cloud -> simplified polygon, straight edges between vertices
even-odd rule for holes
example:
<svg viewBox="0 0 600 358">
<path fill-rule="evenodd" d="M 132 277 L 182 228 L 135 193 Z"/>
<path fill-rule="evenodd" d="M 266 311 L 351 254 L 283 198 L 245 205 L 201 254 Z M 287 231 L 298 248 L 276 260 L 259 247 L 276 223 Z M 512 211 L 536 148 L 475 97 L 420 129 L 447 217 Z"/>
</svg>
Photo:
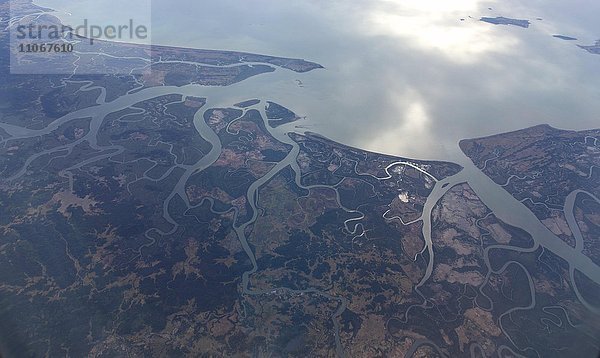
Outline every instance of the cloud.
<svg viewBox="0 0 600 358">
<path fill-rule="evenodd" d="M 371 35 L 394 37 L 425 49 L 432 50 L 432 54 L 445 56 L 447 60 L 468 63 L 481 62 L 481 55 L 501 52 L 518 44 L 519 38 L 510 34 L 502 37 L 496 36 L 494 29 L 468 17 L 468 15 L 474 15 L 476 19 L 483 8 L 482 1 L 476 0 L 445 1 L 423 0 L 396 1 L 388 0 L 368 11 L 367 16 L 369 23 L 367 30 Z"/>
</svg>

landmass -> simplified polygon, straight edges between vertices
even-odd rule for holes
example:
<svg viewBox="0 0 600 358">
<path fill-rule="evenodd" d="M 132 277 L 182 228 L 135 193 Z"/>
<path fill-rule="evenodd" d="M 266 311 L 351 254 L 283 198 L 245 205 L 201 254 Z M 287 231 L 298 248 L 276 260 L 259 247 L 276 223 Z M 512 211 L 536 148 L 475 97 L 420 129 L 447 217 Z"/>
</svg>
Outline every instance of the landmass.
<svg viewBox="0 0 600 358">
<path fill-rule="evenodd" d="M 201 355 L 249 355 L 306 356 L 454 356 L 508 354 L 555 356 L 563 349 L 592 355 L 598 344 L 592 333 L 600 329 L 570 288 L 568 265 L 557 256 L 535 245 L 527 233 L 498 220 L 467 183 L 451 185 L 428 212 L 426 202 L 439 181 L 459 174 L 462 168 L 452 163 L 421 161 L 372 153 L 338 144 L 315 134 L 271 134 L 264 101 L 244 108 L 208 108 L 206 99 L 172 94 L 148 99 L 107 115 L 69 120 L 39 140 L 36 132 L 5 140 L 2 158 L 26 158 L 25 162 L 5 162 L 0 189 L 1 217 L 0 288 L 4 302 L 0 312 L 4 351 L 58 355 L 66 346 L 73 355 L 194 356 Z M 599 208 L 584 195 L 576 203 L 579 221 L 591 226 Z M 426 236 L 432 237 L 434 258 L 428 253 Z M 595 290 L 596 284 L 584 276 L 576 278 Z M 40 142 L 47 154 L 38 157 Z"/>
<path fill-rule="evenodd" d="M 563 35 L 553 35 L 553 37 L 564 40 L 568 41 L 572 41 L 577 40 L 577 38 Z"/>
<path fill-rule="evenodd" d="M 70 111 L 94 105 L 98 102 L 109 102 L 125 94 L 153 87 L 180 86 L 195 84 L 206 86 L 227 86 L 254 76 L 272 72 L 278 67 L 302 73 L 323 67 L 315 63 L 302 60 L 230 51 L 192 49 L 163 46 L 151 46 L 95 40 L 93 44 L 83 38 L 75 42 L 73 53 L 52 54 L 45 56 L 42 64 L 39 60 L 32 61 L 31 54 L 14 54 L 16 49 L 10 46 L 10 31 L 0 31 L 0 46 L 5 54 L 13 51 L 10 56 L 1 56 L 0 61 L 0 110 L 6 123 L 33 128 L 41 127 Z M 31 4 L 31 0 L 16 0 L 0 4 L 0 25 L 7 28 L 11 14 L 26 19 L 34 18 L 29 22 L 41 25 L 60 24 L 59 20 L 49 12 Z M 11 76 L 10 68 L 16 68 L 27 76 Z M 106 90 L 105 96 L 97 96 L 102 87 Z M 65 75 L 71 75 L 68 80 L 64 80 Z M 124 75 L 136 70 L 132 75 Z"/>
<path fill-rule="evenodd" d="M 584 50 L 592 54 L 596 54 L 596 55 L 600 54 L 600 40 L 598 40 L 594 45 L 590 45 L 586 46 L 582 45 L 579 45 L 577 46 Z"/>
<path fill-rule="evenodd" d="M 281 103 L 249 95 L 249 99 L 229 105 L 214 104 L 209 96 L 190 94 L 190 87 L 226 86 L 248 78 L 259 64 L 300 72 L 321 67 L 306 61 L 230 52 L 160 48 L 162 58 L 186 63 L 158 63 L 146 76 L 10 75 L 7 56 L 0 56 L 0 342 L 1 356 L 145 356 L 428 357 L 525 356 L 529 357 L 594 356 L 598 351 L 600 279 L 593 266 L 582 266 L 545 247 L 525 229 L 510 225 L 496 212 L 458 164 L 385 155 L 343 145 L 313 133 L 283 132 L 278 126 L 297 122 L 301 117 Z M 574 252 L 599 263 L 598 130 L 571 132 L 540 126 L 517 132 L 460 142 L 478 167 L 525 205 Z M 5 33 L 0 31 L 0 45 L 8 49 Z M 127 47 L 116 51 L 138 51 L 142 46 Z"/>
<path fill-rule="evenodd" d="M 480 20 L 481 21 L 497 25 L 511 25 L 526 28 L 528 28 L 530 24 L 529 20 L 518 19 L 514 19 L 505 17 L 494 17 L 496 18 L 488 17 L 481 17 Z"/>
<path fill-rule="evenodd" d="M 235 107 L 244 108 L 252 106 L 257 104 L 260 103 L 260 100 L 256 99 L 250 99 L 252 100 L 247 100 L 236 104 L 234 105 Z"/>
<path fill-rule="evenodd" d="M 300 119 L 295 113 L 284 107 L 276 103 L 268 101 L 266 109 L 266 115 L 270 126 L 277 127 L 289 123 L 294 122 Z"/>
<path fill-rule="evenodd" d="M 505 134 L 470 140 L 465 140 L 460 143 L 461 147 L 477 166 L 531 210 L 542 223 L 556 235 L 573 247 L 578 247 L 600 264 L 596 238 L 600 237 L 600 232 L 594 212 L 600 192 L 600 149 L 598 145 L 600 130 L 576 131 L 559 130 L 546 125 L 534 127 Z M 570 224 L 575 209 L 579 217 L 577 225 Z"/>
</svg>

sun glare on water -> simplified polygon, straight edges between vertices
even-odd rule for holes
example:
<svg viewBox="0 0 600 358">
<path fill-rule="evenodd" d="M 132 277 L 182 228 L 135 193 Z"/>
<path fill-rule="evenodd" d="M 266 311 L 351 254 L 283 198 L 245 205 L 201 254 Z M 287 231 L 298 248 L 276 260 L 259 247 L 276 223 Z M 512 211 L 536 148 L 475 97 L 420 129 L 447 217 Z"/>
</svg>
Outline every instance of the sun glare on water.
<svg viewBox="0 0 600 358">
<path fill-rule="evenodd" d="M 443 1 L 431 0 L 411 0 L 407 1 L 391 0 L 382 0 L 378 6 L 372 8 L 368 15 L 369 31 L 371 35 L 382 36 L 391 36 L 405 40 L 410 44 L 425 50 L 433 50 L 437 54 L 443 55 L 452 61 L 466 63 L 478 62 L 486 54 L 501 52 L 516 45 L 520 40 L 508 33 L 501 37 L 496 36 L 498 29 L 478 21 L 486 6 L 483 1 L 475 0 Z"/>
</svg>

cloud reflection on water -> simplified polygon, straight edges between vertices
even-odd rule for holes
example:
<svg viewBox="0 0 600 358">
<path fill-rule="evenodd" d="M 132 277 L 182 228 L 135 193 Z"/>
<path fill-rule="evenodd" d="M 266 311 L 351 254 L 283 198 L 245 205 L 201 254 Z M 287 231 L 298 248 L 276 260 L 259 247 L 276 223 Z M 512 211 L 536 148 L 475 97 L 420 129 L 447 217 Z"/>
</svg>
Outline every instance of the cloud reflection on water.
<svg viewBox="0 0 600 358">
<path fill-rule="evenodd" d="M 373 150 L 405 156 L 451 160 L 458 156 L 456 144 L 460 139 L 497 133 L 543 123 L 564 128 L 580 129 L 596 127 L 600 112 L 599 56 L 593 56 L 576 47 L 576 43 L 592 43 L 600 34 L 594 14 L 600 13 L 600 3 L 586 1 L 560 2 L 556 0 L 508 1 L 459 0 L 455 1 L 414 0 L 290 1 L 263 0 L 247 1 L 225 0 L 154 0 L 153 39 L 155 43 L 202 48 L 229 49 L 281 56 L 298 57 L 321 63 L 326 69 L 297 76 L 304 84 L 303 92 L 296 92 L 282 104 L 298 111 L 309 118 L 310 129 L 347 144 Z M 529 19 L 532 23 L 529 29 L 493 25 L 477 21 L 482 16 L 501 16 Z M 554 33 L 577 36 L 581 41 L 573 43 L 553 38 Z M 49 4 L 67 0 L 46 0 Z M 292 80 L 288 86 L 297 86 Z"/>
</svg>

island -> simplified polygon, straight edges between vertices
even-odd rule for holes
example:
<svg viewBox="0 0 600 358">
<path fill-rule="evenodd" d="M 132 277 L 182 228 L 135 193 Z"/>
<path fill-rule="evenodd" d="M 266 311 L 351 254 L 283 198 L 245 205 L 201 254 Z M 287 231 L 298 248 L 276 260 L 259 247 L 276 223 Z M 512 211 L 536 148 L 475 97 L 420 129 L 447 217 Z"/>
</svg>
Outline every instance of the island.
<svg viewBox="0 0 600 358">
<path fill-rule="evenodd" d="M 590 53 L 591 54 L 599 55 L 600 53 L 600 40 L 598 40 L 594 45 L 590 45 L 586 46 L 582 45 L 578 45 L 578 47 Z"/>
<path fill-rule="evenodd" d="M 481 17 L 480 20 L 481 21 L 497 25 L 511 25 L 520 27 L 524 28 L 528 28 L 530 24 L 529 20 L 516 19 L 504 17 Z"/>
<path fill-rule="evenodd" d="M 553 37 L 564 40 L 568 41 L 572 41 L 577 40 L 577 38 L 563 35 L 553 35 Z"/>
</svg>

